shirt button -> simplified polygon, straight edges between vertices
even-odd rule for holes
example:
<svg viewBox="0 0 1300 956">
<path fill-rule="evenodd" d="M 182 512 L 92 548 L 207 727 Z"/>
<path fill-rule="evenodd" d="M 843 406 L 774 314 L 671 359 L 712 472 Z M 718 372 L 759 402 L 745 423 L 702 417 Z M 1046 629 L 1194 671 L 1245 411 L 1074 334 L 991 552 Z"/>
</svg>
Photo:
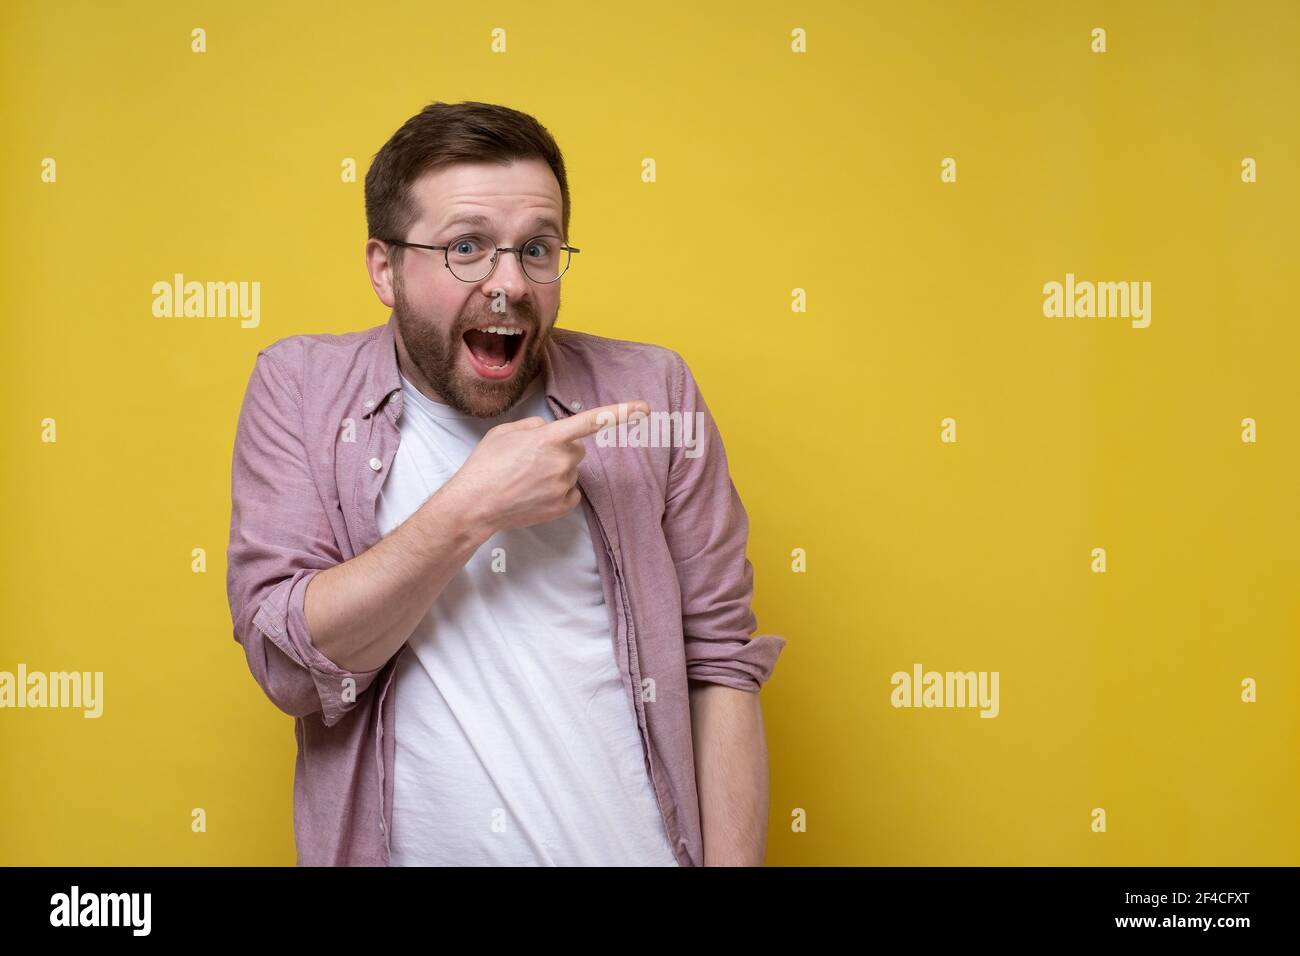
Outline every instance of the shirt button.
<svg viewBox="0 0 1300 956">
<path fill-rule="evenodd" d="M 582 407 L 582 402 L 575 399 L 570 404 L 571 410 L 576 411 L 580 410 Z"/>
<path fill-rule="evenodd" d="M 369 461 L 369 465 L 373 471 L 379 471 L 382 467 L 382 461 L 376 457 L 372 457 Z"/>
<path fill-rule="evenodd" d="M 372 408 L 375 404 L 373 399 L 366 399 L 364 403 L 364 407 L 368 408 Z"/>
</svg>

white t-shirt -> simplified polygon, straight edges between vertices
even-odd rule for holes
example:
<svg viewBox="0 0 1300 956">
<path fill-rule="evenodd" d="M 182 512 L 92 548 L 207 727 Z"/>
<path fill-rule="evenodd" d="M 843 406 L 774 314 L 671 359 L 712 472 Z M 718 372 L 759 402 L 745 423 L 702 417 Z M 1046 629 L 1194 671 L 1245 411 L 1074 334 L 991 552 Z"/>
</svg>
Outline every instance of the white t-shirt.
<svg viewBox="0 0 1300 956">
<path fill-rule="evenodd" d="M 494 534 L 450 581 L 400 652 L 395 675 L 395 778 L 390 843 L 393 865 L 676 865 L 648 773 L 633 706 L 620 676 L 593 543 L 581 504 L 560 519 Z M 493 425 L 535 415 L 553 421 L 539 374 L 513 408 L 493 419 L 476 418 L 430 400 L 402 376 L 404 410 L 399 422 L 401 441 L 377 504 L 378 529 L 384 537 L 416 511 L 460 466 Z"/>
</svg>

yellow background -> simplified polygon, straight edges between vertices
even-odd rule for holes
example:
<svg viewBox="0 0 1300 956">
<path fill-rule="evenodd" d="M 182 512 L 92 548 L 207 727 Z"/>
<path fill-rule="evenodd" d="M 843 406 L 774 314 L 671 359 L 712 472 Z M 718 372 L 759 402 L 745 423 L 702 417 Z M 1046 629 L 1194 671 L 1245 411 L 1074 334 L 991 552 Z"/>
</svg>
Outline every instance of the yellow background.
<svg viewBox="0 0 1300 956">
<path fill-rule="evenodd" d="M 1300 11 L 1291 3 L 584 3 L 402 4 L 27 2 L 5 2 L 0 22 L 3 111 L 3 527 L 1 670 L 103 670 L 105 716 L 89 721 L 73 710 L 0 710 L 0 864 L 292 864 L 293 723 L 255 685 L 233 636 L 224 587 L 232 432 L 256 350 L 285 335 L 369 328 L 387 319 L 363 271 L 363 179 L 371 155 L 428 101 L 486 100 L 533 112 L 562 145 L 572 185 L 572 242 L 583 249 L 565 283 L 560 325 L 667 345 L 685 355 L 722 427 L 735 482 L 749 511 L 759 627 L 789 641 L 763 696 L 772 769 L 769 864 L 1297 864 L 1300 409 L 1296 299 L 1300 91 Z M 918 662 L 931 670 L 999 670 L 1002 714 L 891 708 L 889 676 Z M 1152 282 L 1152 323 L 1044 318 L 1042 286 L 1069 273 L 1088 280 Z M 260 281 L 262 322 L 152 317 L 153 282 Z M 939 442 L 942 418 L 958 420 L 957 444 Z M 1107 548 L 1108 573 L 1090 572 L 1092 548 Z M 944 156 L 957 159 L 958 182 L 939 182 Z M 358 183 L 339 181 L 343 158 L 358 160 Z M 1258 444 L 1240 441 L 1242 418 L 1258 421 Z M 1240 701 L 1242 678 L 1258 680 L 1258 703 Z M 1258 160 L 1258 183 L 1240 181 L 1244 156 Z M 790 52 L 791 29 L 807 30 L 807 54 Z M 1091 53 L 1091 29 L 1107 29 L 1108 52 Z M 1107 833 L 1090 831 L 1092 807 L 1107 809 Z M 58 183 L 40 182 L 43 158 L 57 159 Z M 57 419 L 57 444 L 39 440 L 44 417 Z M 192 28 L 207 30 L 207 53 L 190 52 Z M 193 807 L 207 810 L 207 833 L 190 832 Z M 507 53 L 489 51 L 494 27 L 507 30 Z M 807 573 L 791 573 L 794 547 L 808 550 Z M 194 547 L 207 549 L 207 573 L 190 571 Z M 640 181 L 644 157 L 657 160 L 657 182 Z M 808 312 L 791 312 L 794 288 L 807 290 Z M 791 832 L 793 809 L 807 811 L 807 833 Z"/>
</svg>

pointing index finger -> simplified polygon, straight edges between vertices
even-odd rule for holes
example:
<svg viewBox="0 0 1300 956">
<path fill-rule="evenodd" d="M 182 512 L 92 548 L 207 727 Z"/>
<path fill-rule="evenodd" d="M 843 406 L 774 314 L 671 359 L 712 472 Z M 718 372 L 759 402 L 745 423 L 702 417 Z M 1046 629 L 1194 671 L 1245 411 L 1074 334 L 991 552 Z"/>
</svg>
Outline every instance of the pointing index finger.
<svg viewBox="0 0 1300 956">
<path fill-rule="evenodd" d="M 622 421 L 627 421 L 629 416 L 637 412 L 649 414 L 649 404 L 641 399 L 630 402 L 615 403 L 580 412 L 566 418 L 557 420 L 544 426 L 548 435 L 562 441 L 570 441 L 588 436 L 604 428 L 615 425 Z"/>
</svg>

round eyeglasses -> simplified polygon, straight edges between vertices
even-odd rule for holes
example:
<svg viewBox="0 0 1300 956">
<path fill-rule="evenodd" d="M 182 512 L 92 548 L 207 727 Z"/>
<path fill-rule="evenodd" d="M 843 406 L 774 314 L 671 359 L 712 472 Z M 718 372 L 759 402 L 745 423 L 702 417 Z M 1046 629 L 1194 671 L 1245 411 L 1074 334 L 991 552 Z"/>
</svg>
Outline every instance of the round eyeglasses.
<svg viewBox="0 0 1300 956">
<path fill-rule="evenodd" d="M 493 239 L 477 234 L 468 234 L 450 241 L 448 245 L 433 245 L 394 240 L 380 240 L 393 245 L 443 251 L 446 268 L 459 280 L 467 282 L 481 282 L 493 273 L 501 252 L 513 252 L 519 260 L 523 271 L 532 282 L 547 283 L 557 281 L 569 268 L 572 254 L 579 253 L 579 249 L 566 245 L 561 237 L 546 235 L 534 236 L 518 247 L 498 247 Z"/>
</svg>

